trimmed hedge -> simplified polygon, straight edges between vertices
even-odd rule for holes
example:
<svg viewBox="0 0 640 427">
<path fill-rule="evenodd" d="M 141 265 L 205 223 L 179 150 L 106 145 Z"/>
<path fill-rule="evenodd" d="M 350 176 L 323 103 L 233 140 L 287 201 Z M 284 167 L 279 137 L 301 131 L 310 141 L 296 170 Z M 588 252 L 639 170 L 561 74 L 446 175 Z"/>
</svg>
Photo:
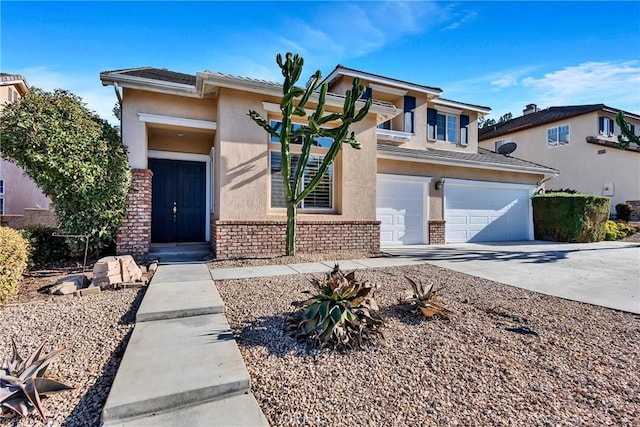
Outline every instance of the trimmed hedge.
<svg viewBox="0 0 640 427">
<path fill-rule="evenodd" d="M 27 265 L 27 261 L 29 253 L 29 245 L 19 232 L 10 228 L 0 226 L 0 304 L 4 304 L 8 302 L 17 294 L 19 285 Z"/>
<path fill-rule="evenodd" d="M 609 217 L 610 205 L 610 198 L 585 194 L 552 193 L 534 196 L 532 200 L 534 221 L 534 234 L 536 240 L 567 242 L 589 242 L 602 241 L 605 237 L 605 224 Z"/>
<path fill-rule="evenodd" d="M 22 235 L 29 243 L 32 250 L 29 259 L 28 264 L 30 268 L 43 266 L 49 263 L 68 259 L 70 255 L 71 251 L 70 247 L 66 238 L 53 236 L 54 232 L 59 231 L 55 228 L 39 225 L 25 227 L 19 230 Z"/>
<path fill-rule="evenodd" d="M 628 222 L 630 221 L 633 209 L 631 205 L 627 203 L 620 203 L 615 206 L 617 220 Z"/>
</svg>

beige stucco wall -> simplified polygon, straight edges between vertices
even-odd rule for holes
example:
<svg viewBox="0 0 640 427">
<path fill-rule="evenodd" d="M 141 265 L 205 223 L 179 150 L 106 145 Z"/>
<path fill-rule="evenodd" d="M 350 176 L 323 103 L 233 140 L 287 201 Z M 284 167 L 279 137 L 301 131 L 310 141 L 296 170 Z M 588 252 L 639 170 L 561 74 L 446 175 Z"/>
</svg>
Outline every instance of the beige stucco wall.
<svg viewBox="0 0 640 427">
<path fill-rule="evenodd" d="M 543 179 L 543 175 L 539 174 L 528 174 L 512 172 L 460 167 L 413 162 L 409 162 L 385 159 L 378 159 L 377 164 L 377 169 L 378 173 L 416 176 L 425 176 L 433 178 L 432 183 L 429 188 L 429 220 L 444 220 L 443 190 L 436 190 L 433 184 L 441 178 L 445 178 L 445 187 L 446 185 L 446 178 L 496 182 L 504 182 L 535 185 L 539 181 Z"/>
<path fill-rule="evenodd" d="M 277 119 L 278 115 L 264 110 L 263 102 L 278 103 L 279 99 L 228 89 L 221 89 L 219 95 L 218 129 L 216 133 L 216 164 L 215 179 L 219 192 L 216 196 L 216 218 L 226 220 L 280 220 L 286 217 L 285 209 L 270 209 L 269 182 L 269 138 L 266 132 L 252 121 L 246 114 L 251 109 L 257 111 L 268 119 Z M 363 144 L 362 150 L 355 150 L 345 145 L 334 164 L 334 212 L 330 214 L 311 214 L 299 213 L 298 219 L 329 220 L 375 220 L 375 161 L 376 153 L 375 130 L 375 119 L 371 114 L 368 119 L 352 127 Z"/>
<path fill-rule="evenodd" d="M 611 206 L 614 211 L 616 204 L 630 200 L 640 200 L 640 152 L 625 151 L 612 147 L 607 147 L 586 142 L 587 136 L 598 136 L 598 116 L 602 115 L 614 119 L 615 115 L 602 112 L 596 112 L 579 116 L 487 140 L 481 142 L 480 146 L 491 150 L 495 149 L 495 141 L 509 137 L 519 145 L 513 156 L 558 169 L 561 174 L 546 183 L 546 189 L 572 189 L 589 194 L 604 195 L 604 185 L 613 183 L 614 194 L 611 198 Z M 547 128 L 568 124 L 570 128 L 569 144 L 557 147 L 547 147 Z M 640 121 L 629 119 L 629 122 L 635 124 L 636 130 L 640 129 Z M 616 141 L 615 137 L 605 139 Z"/>
<path fill-rule="evenodd" d="M 50 201 L 33 181 L 25 174 L 23 169 L 8 161 L 0 158 L 0 180 L 5 180 L 5 195 L 0 195 L 5 201 L 5 215 L 23 215 L 24 209 L 35 208 L 49 209 L 50 205 Z M 9 86 L 20 96 L 20 90 L 12 85 L 4 85 L 0 87 L 0 114 L 8 101 Z"/>
<path fill-rule="evenodd" d="M 427 98 L 434 97 L 421 92 L 409 90 L 406 95 L 416 97 L 416 108 L 414 112 L 414 134 L 409 142 L 399 145 L 402 147 L 423 149 L 428 148 L 473 153 L 477 153 L 478 143 L 478 113 L 460 106 L 442 106 Z M 433 141 L 427 139 L 428 132 L 427 125 L 427 108 L 456 110 L 452 115 L 469 115 L 468 145 L 464 146 L 443 141 Z M 393 95 L 372 89 L 372 95 L 373 99 L 392 103 L 398 110 L 399 114 L 392 119 L 392 130 L 400 130 L 404 129 L 404 95 Z M 352 78 L 348 76 L 343 76 L 332 84 L 330 90 L 335 93 L 343 94 L 352 87 Z M 361 84 L 367 86 L 372 82 L 366 79 L 361 79 Z"/>
<path fill-rule="evenodd" d="M 147 169 L 147 149 L 161 149 L 169 151 L 198 152 L 203 151 L 202 147 L 193 149 L 193 144 L 185 143 L 191 148 L 185 149 L 173 148 L 171 142 L 155 140 L 152 147 L 148 147 L 148 124 L 139 120 L 138 113 L 146 113 L 179 118 L 216 121 L 217 117 L 217 100 L 208 98 L 204 99 L 186 97 L 129 89 L 125 88 L 123 92 L 124 101 L 122 107 L 122 133 L 123 141 L 128 149 L 130 164 L 132 168 Z"/>
</svg>

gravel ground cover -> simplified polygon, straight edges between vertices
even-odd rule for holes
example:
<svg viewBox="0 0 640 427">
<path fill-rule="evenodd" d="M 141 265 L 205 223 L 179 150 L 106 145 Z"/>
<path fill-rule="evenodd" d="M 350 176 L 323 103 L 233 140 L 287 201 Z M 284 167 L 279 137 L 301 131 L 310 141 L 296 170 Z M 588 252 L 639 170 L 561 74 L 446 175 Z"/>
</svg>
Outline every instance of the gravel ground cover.
<svg viewBox="0 0 640 427">
<path fill-rule="evenodd" d="M 411 425 L 520 426 L 557 425 L 606 426 L 639 426 L 640 419 L 640 316 L 539 294 L 429 265 L 360 270 L 358 277 L 377 284 L 376 298 L 386 322 L 381 339 L 364 350 L 344 354 L 310 349 L 296 342 L 285 330 L 287 313 L 293 310 L 291 302 L 308 298 L 302 291 L 313 289 L 303 275 L 215 282 L 225 302 L 227 315 L 250 373 L 253 391 L 270 424 L 276 426 L 321 425 L 398 426 Z M 450 321 L 419 319 L 394 307 L 398 297 L 405 288 L 404 275 L 444 288 L 438 300 L 459 315 Z"/>
<path fill-rule="evenodd" d="M 298 253 L 294 256 L 285 256 L 261 257 L 243 258 L 218 260 L 214 259 L 208 262 L 209 268 L 226 268 L 273 265 L 281 265 L 312 262 L 325 261 L 348 260 L 391 256 L 385 253 L 381 252 L 345 251 L 335 251 L 337 252 L 313 253 Z"/>
<path fill-rule="evenodd" d="M 44 348 L 47 352 L 63 347 L 67 350 L 55 360 L 47 372 L 47 376 L 56 377 L 66 384 L 73 386 L 74 390 L 53 395 L 43 401 L 47 421 L 43 423 L 35 413 L 24 419 L 1 420 L 0 424 L 13 427 L 40 426 L 99 426 L 101 413 L 133 327 L 137 309 L 144 293 L 144 288 L 113 291 L 104 291 L 99 294 L 82 297 L 57 297 L 45 300 L 35 299 L 30 302 L 0 306 L 0 322 L 2 333 L 0 340 L 0 361 L 7 361 L 11 353 L 11 336 L 15 337 L 23 358 L 45 340 L 50 343 Z"/>
</svg>

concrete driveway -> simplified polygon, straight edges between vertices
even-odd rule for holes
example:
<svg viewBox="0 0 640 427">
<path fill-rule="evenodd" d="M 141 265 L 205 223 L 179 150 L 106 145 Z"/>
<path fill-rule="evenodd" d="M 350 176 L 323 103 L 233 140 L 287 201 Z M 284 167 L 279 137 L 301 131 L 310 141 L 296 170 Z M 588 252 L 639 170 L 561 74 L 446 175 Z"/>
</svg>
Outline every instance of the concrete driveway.
<svg viewBox="0 0 640 427">
<path fill-rule="evenodd" d="M 397 256 L 419 259 L 431 264 L 513 286 L 568 299 L 640 314 L 640 244 L 619 242 L 575 243 L 563 243 L 534 241 L 470 244 L 426 245 L 383 248 L 383 251 Z"/>
</svg>

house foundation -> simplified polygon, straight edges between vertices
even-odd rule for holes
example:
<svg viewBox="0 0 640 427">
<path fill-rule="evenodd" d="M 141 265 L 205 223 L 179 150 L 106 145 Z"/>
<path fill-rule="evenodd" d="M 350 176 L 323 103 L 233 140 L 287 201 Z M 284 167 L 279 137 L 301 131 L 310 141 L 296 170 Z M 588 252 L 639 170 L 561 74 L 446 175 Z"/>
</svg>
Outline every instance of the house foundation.
<svg viewBox="0 0 640 427">
<path fill-rule="evenodd" d="M 286 221 L 250 221 L 212 220 L 211 230 L 212 248 L 217 259 L 222 259 L 242 257 L 285 255 Z M 298 221 L 296 233 L 296 252 L 307 253 L 350 250 L 371 252 L 378 251 L 380 246 L 380 221 Z"/>
<path fill-rule="evenodd" d="M 428 222 L 429 242 L 430 245 L 441 244 L 445 244 L 445 221 L 441 220 L 432 220 Z"/>
</svg>

